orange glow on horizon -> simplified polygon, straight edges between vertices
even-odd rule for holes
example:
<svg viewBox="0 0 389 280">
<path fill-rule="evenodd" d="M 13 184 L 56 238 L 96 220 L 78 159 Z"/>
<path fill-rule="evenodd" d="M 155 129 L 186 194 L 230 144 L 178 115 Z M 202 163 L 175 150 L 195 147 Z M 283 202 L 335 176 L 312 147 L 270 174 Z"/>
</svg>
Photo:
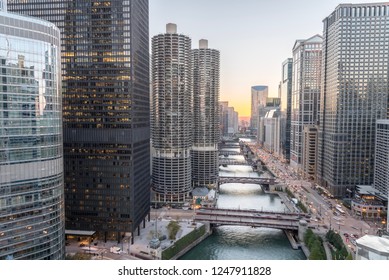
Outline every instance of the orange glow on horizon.
<svg viewBox="0 0 389 280">
<path fill-rule="evenodd" d="M 234 110 L 239 113 L 239 117 L 250 117 L 251 115 L 251 107 L 250 100 L 246 100 L 241 98 L 243 97 L 235 95 L 237 96 L 231 97 L 223 97 L 219 100 L 222 101 L 228 101 L 228 105 L 231 107 L 234 107 Z"/>
</svg>

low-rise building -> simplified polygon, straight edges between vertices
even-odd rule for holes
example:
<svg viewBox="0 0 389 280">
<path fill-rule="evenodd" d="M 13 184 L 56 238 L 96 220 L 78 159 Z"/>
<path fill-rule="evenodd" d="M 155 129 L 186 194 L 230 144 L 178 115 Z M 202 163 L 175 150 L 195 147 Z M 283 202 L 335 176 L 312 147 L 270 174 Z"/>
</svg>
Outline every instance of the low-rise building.
<svg viewBox="0 0 389 280">
<path fill-rule="evenodd" d="M 352 199 L 351 203 L 351 207 L 352 213 L 358 216 L 362 216 L 365 219 L 376 219 L 377 221 L 381 221 L 385 222 L 387 210 L 387 205 L 388 201 L 386 197 L 376 189 L 371 186 L 361 185 L 356 186 L 356 191 L 354 199 Z"/>
<path fill-rule="evenodd" d="M 382 237 L 370 235 L 366 235 L 356 240 L 356 249 L 357 247 L 356 256 L 356 260 L 389 260 L 389 238 Z"/>
</svg>

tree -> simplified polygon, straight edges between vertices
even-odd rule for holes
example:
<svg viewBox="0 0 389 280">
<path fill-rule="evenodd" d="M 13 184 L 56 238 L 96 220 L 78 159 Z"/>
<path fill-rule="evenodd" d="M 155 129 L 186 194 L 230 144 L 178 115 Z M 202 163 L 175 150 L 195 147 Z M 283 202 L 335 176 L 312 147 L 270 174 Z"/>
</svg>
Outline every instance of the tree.
<svg viewBox="0 0 389 280">
<path fill-rule="evenodd" d="M 309 244 L 311 239 L 314 235 L 313 231 L 311 229 L 307 229 L 307 230 L 304 236 L 304 243 L 308 245 Z"/>
<path fill-rule="evenodd" d="M 345 246 L 342 246 L 341 251 L 340 249 L 340 253 L 342 257 L 342 259 L 346 259 L 349 253 L 348 252 Z"/>
<path fill-rule="evenodd" d="M 181 227 L 177 221 L 170 221 L 168 225 L 167 224 L 167 228 L 169 233 L 169 239 L 172 239 L 170 240 L 176 239 L 176 235 L 180 229 Z"/>
<path fill-rule="evenodd" d="M 326 255 L 323 247 L 322 244 L 318 238 L 316 238 L 316 239 L 313 243 L 310 249 L 311 250 L 309 258 L 311 260 L 324 260 L 326 259 Z"/>
<path fill-rule="evenodd" d="M 73 255 L 69 255 L 68 253 L 65 257 L 65 260 L 91 260 L 91 255 L 83 253 L 78 252 Z"/>
</svg>

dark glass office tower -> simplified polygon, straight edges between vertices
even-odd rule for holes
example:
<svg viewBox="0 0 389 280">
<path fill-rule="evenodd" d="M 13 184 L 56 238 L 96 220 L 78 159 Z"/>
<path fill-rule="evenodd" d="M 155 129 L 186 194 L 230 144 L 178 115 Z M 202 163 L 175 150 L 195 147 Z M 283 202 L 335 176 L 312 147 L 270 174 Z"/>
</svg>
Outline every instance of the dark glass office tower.
<svg viewBox="0 0 389 280">
<path fill-rule="evenodd" d="M 10 11 L 43 18 L 56 24 L 61 31 L 62 49 L 63 103 L 64 131 L 64 150 L 66 229 L 91 230 L 103 233 L 106 239 L 121 238 L 125 232 L 133 232 L 141 223 L 149 212 L 150 206 L 150 138 L 149 95 L 149 47 L 148 0 L 108 1 L 93 1 L 77 0 L 69 1 L 47 0 L 39 3 L 21 0 L 10 1 L 8 6 Z"/>
</svg>

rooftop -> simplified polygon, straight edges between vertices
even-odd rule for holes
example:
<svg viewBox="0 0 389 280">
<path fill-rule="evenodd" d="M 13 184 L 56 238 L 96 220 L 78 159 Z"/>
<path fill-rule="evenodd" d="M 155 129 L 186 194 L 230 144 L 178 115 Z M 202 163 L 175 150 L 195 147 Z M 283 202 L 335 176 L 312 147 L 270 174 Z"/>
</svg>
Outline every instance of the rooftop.
<svg viewBox="0 0 389 280">
<path fill-rule="evenodd" d="M 262 91 L 269 88 L 267 87 L 269 86 L 265 86 L 260 85 L 256 86 L 252 86 L 252 90 L 253 89 L 257 91 Z"/>
<path fill-rule="evenodd" d="M 364 236 L 356 240 L 357 244 L 360 245 L 370 248 L 376 251 L 383 252 L 381 253 L 389 254 L 389 239 L 382 237 L 371 235 L 364 235 Z"/>
</svg>

